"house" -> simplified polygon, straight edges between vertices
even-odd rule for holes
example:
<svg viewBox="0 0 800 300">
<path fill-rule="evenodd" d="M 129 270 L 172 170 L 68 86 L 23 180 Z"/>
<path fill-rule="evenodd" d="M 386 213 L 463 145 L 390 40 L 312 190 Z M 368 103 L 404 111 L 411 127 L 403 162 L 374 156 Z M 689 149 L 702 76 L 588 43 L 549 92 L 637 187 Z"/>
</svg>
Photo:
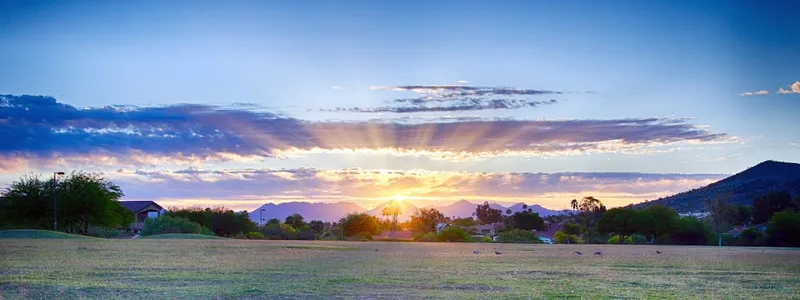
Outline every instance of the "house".
<svg viewBox="0 0 800 300">
<path fill-rule="evenodd" d="M 737 236 L 741 234 L 744 230 L 749 229 L 754 229 L 762 233 L 766 232 L 767 223 L 761 223 L 763 224 L 759 224 L 748 226 L 739 226 L 735 227 L 727 232 L 726 231 L 727 234 Z"/>
<path fill-rule="evenodd" d="M 438 223 L 436 226 L 436 232 L 437 234 L 441 232 L 441 230 L 442 230 L 450 226 L 450 224 L 444 223 Z"/>
<path fill-rule="evenodd" d="M 128 229 L 136 233 L 137 233 L 143 229 L 146 219 L 151 218 L 156 218 L 160 216 L 163 210 L 163 208 L 154 201 L 120 201 L 121 205 L 131 211 L 134 215 L 134 221 Z"/>
<path fill-rule="evenodd" d="M 493 236 L 497 235 L 497 232 L 505 226 L 502 222 L 497 222 L 499 223 L 495 223 L 484 225 L 477 225 L 473 226 L 474 231 L 478 234 L 481 234 L 485 236 Z"/>
<path fill-rule="evenodd" d="M 553 244 L 554 240 L 554 236 L 556 232 L 562 229 L 562 228 L 561 224 L 546 224 L 548 229 L 540 231 L 536 231 L 536 233 L 539 239 L 544 243 L 549 244 Z"/>
</svg>

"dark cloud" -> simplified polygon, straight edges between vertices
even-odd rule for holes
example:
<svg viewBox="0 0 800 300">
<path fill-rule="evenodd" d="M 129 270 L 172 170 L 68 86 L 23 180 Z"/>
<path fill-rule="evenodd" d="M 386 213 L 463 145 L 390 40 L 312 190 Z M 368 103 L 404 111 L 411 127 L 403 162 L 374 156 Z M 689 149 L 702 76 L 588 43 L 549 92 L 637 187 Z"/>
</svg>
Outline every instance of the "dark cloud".
<svg viewBox="0 0 800 300">
<path fill-rule="evenodd" d="M 349 112 L 372 113 L 382 112 L 405 113 L 428 112 L 448 112 L 501 109 L 517 109 L 527 107 L 536 107 L 542 105 L 555 104 L 557 101 L 553 99 L 546 101 L 523 100 L 509 99 L 495 99 L 487 100 L 472 98 L 455 101 L 450 105 L 429 105 L 425 102 L 413 103 L 413 105 L 399 106 L 389 106 L 369 108 L 363 108 L 355 107 L 347 108 L 339 107 L 335 109 L 327 110 L 322 111 Z"/>
<path fill-rule="evenodd" d="M 97 155 L 114 157 L 120 160 L 131 160 L 140 155 L 201 158 L 228 155 L 271 157 L 285 151 L 329 151 L 353 149 L 387 149 L 399 152 L 418 152 L 426 154 L 455 153 L 462 155 L 502 155 L 508 151 L 534 155 L 567 154 L 590 152 L 626 152 L 649 151 L 649 147 L 682 142 L 702 143 L 728 141 L 730 136 L 692 125 L 681 119 L 665 119 L 657 118 L 601 120 L 458 120 L 450 122 L 389 123 L 383 122 L 351 122 L 337 121 L 311 122 L 250 109 L 240 105 L 234 108 L 205 105 L 187 104 L 152 107 L 117 106 L 81 109 L 59 102 L 50 97 L 0 95 L 0 146 L 0 155 L 3 159 L 70 157 Z"/>
<path fill-rule="evenodd" d="M 506 87 L 488 87 L 453 85 L 408 85 L 404 86 L 374 86 L 369 88 L 373 90 L 411 92 L 425 94 L 423 97 L 401 98 L 388 101 L 387 105 L 378 107 L 359 107 L 328 109 L 322 109 L 322 111 L 370 113 L 384 112 L 399 113 L 437 112 L 471 111 L 482 110 L 515 109 L 530 107 L 535 107 L 546 104 L 554 104 L 557 100 L 541 101 L 529 99 L 533 96 L 550 95 L 559 95 L 563 92 L 547 90 L 521 89 Z"/>
</svg>

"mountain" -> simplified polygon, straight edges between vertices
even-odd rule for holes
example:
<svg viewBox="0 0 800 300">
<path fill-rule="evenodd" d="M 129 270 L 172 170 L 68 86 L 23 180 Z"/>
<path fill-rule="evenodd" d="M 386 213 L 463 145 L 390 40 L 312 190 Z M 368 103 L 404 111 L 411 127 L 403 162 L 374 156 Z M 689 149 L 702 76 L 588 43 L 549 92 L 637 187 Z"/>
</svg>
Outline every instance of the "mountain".
<svg viewBox="0 0 800 300">
<path fill-rule="evenodd" d="M 704 187 L 677 194 L 672 196 L 634 205 L 638 208 L 658 203 L 671 207 L 679 212 L 700 212 L 706 210 L 706 203 L 719 195 L 724 195 L 730 197 L 730 203 L 751 205 L 755 198 L 766 194 L 772 191 L 786 191 L 795 196 L 800 195 L 800 164 L 794 163 L 771 161 L 765 161 L 746 170 Z"/>
<path fill-rule="evenodd" d="M 411 216 L 415 214 L 419 210 L 416 206 L 406 201 L 402 201 L 404 202 L 400 202 L 401 213 L 398 217 L 398 221 L 403 222 L 411 219 Z M 371 210 L 366 211 L 366 213 L 377 217 L 381 219 L 387 218 L 381 214 L 384 207 L 395 205 L 397 202 L 392 201 L 388 201 L 381 204 Z"/>
<path fill-rule="evenodd" d="M 259 218 L 263 209 L 263 216 L 264 222 L 272 218 L 276 218 L 283 221 L 288 216 L 292 214 L 297 213 L 303 216 L 305 220 L 320 220 L 328 222 L 335 222 L 349 213 L 354 213 L 364 212 L 365 209 L 352 202 L 322 203 L 296 202 L 288 202 L 275 205 L 271 203 L 263 205 L 249 213 L 250 219 L 259 224 Z"/>
<path fill-rule="evenodd" d="M 352 202 L 324 203 L 292 202 L 277 204 L 265 204 L 249 213 L 250 219 L 257 223 L 262 213 L 264 222 L 272 218 L 283 220 L 288 216 L 295 213 L 302 215 L 305 220 L 320 220 L 328 222 L 335 222 L 350 213 L 366 213 L 382 219 L 387 218 L 381 214 L 384 207 L 394 204 L 396 202 L 388 201 L 370 210 L 365 209 Z M 423 208 L 435 208 L 447 217 L 472 217 L 478 204 L 462 200 L 451 204 L 442 206 L 427 205 Z M 410 220 L 411 216 L 417 212 L 419 208 L 405 200 L 401 208 L 402 213 L 398 217 L 399 222 Z M 561 213 L 560 211 L 550 210 L 535 204 L 527 207 L 543 217 Z M 504 214 L 509 207 L 513 212 L 522 211 L 523 202 L 507 207 L 494 203 L 490 203 L 491 208 L 500 210 Z"/>
</svg>

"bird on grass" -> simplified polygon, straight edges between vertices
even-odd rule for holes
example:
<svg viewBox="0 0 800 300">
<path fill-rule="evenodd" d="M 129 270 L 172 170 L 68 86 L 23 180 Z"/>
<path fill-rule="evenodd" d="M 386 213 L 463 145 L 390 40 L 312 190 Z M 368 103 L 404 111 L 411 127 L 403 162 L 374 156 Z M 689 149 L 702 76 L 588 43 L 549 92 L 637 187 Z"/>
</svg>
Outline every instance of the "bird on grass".
<svg viewBox="0 0 800 300">
<path fill-rule="evenodd" d="M 494 251 L 496 255 L 499 255 L 503 253 L 499 251 L 498 252 L 496 248 L 495 247 L 495 251 Z"/>
<path fill-rule="evenodd" d="M 583 255 L 583 253 L 578 251 L 573 252 L 578 255 Z"/>
<path fill-rule="evenodd" d="M 479 254 L 481 252 L 477 250 L 473 250 L 474 255 L 475 254 Z"/>
<path fill-rule="evenodd" d="M 379 251 L 376 247 L 375 251 Z"/>
<path fill-rule="evenodd" d="M 598 251 L 593 254 L 595 255 L 601 255 L 603 254 L 599 251 Z"/>
<path fill-rule="evenodd" d="M 656 250 L 657 255 L 658 254 L 662 254 L 662 252 L 658 250 Z"/>
</svg>

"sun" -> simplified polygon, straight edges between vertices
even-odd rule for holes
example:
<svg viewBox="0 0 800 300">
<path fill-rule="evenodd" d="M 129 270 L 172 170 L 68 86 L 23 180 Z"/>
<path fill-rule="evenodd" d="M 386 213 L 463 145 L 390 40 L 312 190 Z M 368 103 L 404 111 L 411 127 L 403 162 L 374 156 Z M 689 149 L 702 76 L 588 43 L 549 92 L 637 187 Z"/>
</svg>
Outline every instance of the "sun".
<svg viewBox="0 0 800 300">
<path fill-rule="evenodd" d="M 405 199 L 406 198 L 402 195 L 397 194 L 397 195 L 394 196 L 394 201 L 400 203 L 402 203 Z"/>
</svg>

